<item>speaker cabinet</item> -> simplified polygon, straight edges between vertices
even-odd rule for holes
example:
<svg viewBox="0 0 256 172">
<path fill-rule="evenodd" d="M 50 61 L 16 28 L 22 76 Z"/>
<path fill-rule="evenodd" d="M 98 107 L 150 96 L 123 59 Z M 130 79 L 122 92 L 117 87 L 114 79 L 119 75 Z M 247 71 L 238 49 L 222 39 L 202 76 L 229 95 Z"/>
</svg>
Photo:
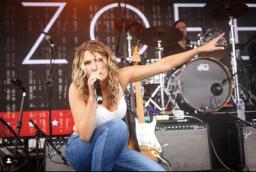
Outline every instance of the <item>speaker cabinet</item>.
<svg viewBox="0 0 256 172">
<path fill-rule="evenodd" d="M 238 123 L 237 125 L 239 129 L 241 138 L 240 140 L 241 142 L 240 147 L 242 155 L 240 155 L 242 160 L 244 161 L 244 168 L 248 169 L 250 171 L 256 171 L 256 129 L 252 127 L 243 125 L 244 124 Z M 255 122 L 254 125 L 256 124 Z"/>
<path fill-rule="evenodd" d="M 187 124 L 183 123 L 181 124 L 177 124 L 159 123 L 156 128 L 156 135 L 161 145 L 167 145 L 163 149 L 163 154 L 162 156 L 170 162 L 174 171 L 191 171 L 204 170 L 208 170 L 212 169 L 212 166 L 210 153 L 208 133 L 208 126 L 206 123 L 194 124 Z"/>
</svg>

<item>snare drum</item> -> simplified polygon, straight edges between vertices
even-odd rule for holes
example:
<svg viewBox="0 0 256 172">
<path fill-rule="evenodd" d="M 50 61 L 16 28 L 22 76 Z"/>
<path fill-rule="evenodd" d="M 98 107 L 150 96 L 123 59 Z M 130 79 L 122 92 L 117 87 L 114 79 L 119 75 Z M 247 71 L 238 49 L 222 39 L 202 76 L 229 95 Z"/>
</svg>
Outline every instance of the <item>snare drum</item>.
<svg viewBox="0 0 256 172">
<path fill-rule="evenodd" d="M 184 66 L 181 70 L 176 79 L 177 79 L 178 83 L 179 91 L 185 101 L 193 108 L 199 111 L 204 112 L 208 112 L 215 111 L 219 109 L 223 106 L 225 102 L 229 100 L 232 90 L 232 84 L 230 79 L 231 77 L 229 70 L 220 62 L 214 59 L 210 58 L 199 58 L 193 60 Z M 174 88 L 171 85 L 170 88 Z"/>
</svg>

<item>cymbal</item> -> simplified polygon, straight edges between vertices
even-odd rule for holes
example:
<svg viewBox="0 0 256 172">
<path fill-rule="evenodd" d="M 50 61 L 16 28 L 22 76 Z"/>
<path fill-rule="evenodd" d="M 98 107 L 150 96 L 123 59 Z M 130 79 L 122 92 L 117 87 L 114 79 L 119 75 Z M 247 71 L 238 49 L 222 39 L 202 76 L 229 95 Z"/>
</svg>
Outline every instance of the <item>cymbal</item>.
<svg viewBox="0 0 256 172">
<path fill-rule="evenodd" d="M 165 26 L 154 26 L 147 28 L 141 32 L 141 33 L 139 36 L 140 41 L 145 44 L 149 46 L 157 47 L 157 41 L 161 40 L 161 44 L 162 46 L 166 46 L 170 45 L 175 44 L 180 40 L 182 39 L 182 32 L 177 29 L 173 27 Z"/>
<path fill-rule="evenodd" d="M 126 20 L 121 21 L 123 20 L 116 20 L 114 21 L 114 25 L 115 29 L 121 32 L 122 30 L 123 27 L 126 33 L 129 32 L 132 34 L 139 35 L 145 28 L 142 24 L 136 21 L 134 21 L 130 19 L 124 19 Z M 123 26 L 122 28 L 122 24 L 123 22 Z"/>
<path fill-rule="evenodd" d="M 223 19 L 228 18 L 232 16 L 232 17 L 237 18 L 241 16 L 247 12 L 248 10 L 248 6 L 246 4 L 239 2 L 227 2 L 225 3 L 218 3 L 217 7 L 216 7 L 211 10 L 210 11 L 210 16 L 215 19 Z"/>
</svg>

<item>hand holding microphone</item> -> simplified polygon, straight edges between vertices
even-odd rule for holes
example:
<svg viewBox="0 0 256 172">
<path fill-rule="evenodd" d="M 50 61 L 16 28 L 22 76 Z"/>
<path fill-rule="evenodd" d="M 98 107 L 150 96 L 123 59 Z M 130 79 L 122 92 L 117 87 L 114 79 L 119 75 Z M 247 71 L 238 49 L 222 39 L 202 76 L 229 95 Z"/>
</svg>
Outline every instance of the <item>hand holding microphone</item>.
<svg viewBox="0 0 256 172">
<path fill-rule="evenodd" d="M 95 98 L 98 104 L 102 104 L 103 103 L 103 99 L 101 87 L 100 82 L 101 82 L 100 77 L 101 79 L 100 73 L 94 72 L 96 73 L 92 73 L 89 78 L 88 81 L 89 92 L 92 97 L 96 97 Z"/>
</svg>

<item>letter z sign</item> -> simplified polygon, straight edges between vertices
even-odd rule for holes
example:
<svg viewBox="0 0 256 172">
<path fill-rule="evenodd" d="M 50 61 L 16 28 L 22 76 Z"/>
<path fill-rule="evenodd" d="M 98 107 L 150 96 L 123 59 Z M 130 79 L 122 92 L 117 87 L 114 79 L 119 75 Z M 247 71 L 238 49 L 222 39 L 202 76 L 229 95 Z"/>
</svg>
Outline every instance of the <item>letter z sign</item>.
<svg viewBox="0 0 256 172">
<path fill-rule="evenodd" d="M 60 14 L 64 8 L 64 6 L 67 4 L 64 2 L 22 2 L 21 4 L 26 7 L 58 7 L 57 11 L 55 12 L 53 16 L 50 20 L 46 26 L 43 31 L 43 33 L 41 33 L 32 47 L 29 51 L 25 58 L 22 62 L 22 64 L 50 64 L 50 59 L 31 59 L 32 56 L 44 38 L 45 37 L 45 33 L 49 33 L 48 32 Z M 65 59 L 51 59 L 53 60 L 55 64 L 66 64 L 69 62 Z"/>
</svg>

